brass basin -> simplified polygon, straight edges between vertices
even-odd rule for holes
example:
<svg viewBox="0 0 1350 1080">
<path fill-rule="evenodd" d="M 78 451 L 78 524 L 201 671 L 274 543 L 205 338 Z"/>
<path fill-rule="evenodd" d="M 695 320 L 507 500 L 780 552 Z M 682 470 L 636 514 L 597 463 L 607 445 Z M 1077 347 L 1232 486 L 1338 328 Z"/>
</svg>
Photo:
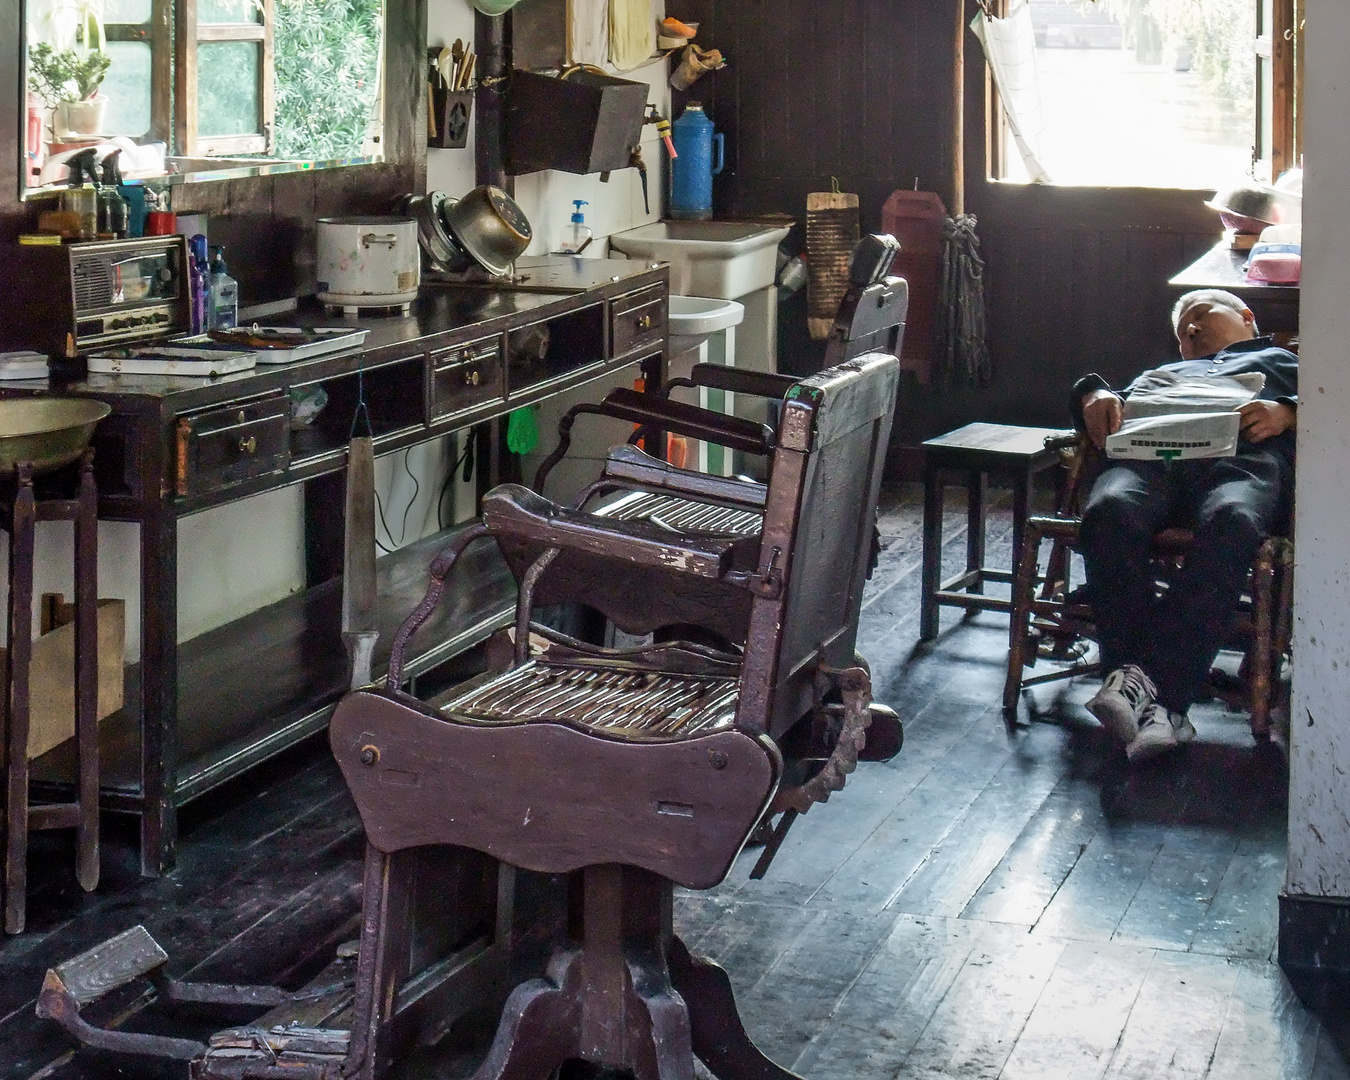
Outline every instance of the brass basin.
<svg viewBox="0 0 1350 1080">
<path fill-rule="evenodd" d="M 0 400 L 0 476 L 13 474 L 17 462 L 32 461 L 36 474 L 53 470 L 78 459 L 90 442 L 96 425 L 112 411 L 105 402 L 84 398 L 30 397 Z"/>
</svg>

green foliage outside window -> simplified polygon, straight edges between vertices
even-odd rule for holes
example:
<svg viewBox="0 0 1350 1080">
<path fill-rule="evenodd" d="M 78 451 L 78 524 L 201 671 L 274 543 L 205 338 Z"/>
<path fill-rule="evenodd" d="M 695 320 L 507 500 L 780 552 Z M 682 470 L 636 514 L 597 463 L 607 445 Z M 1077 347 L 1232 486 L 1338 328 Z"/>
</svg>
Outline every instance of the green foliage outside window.
<svg viewBox="0 0 1350 1080">
<path fill-rule="evenodd" d="M 1143 63 L 1161 63 L 1167 54 L 1189 51 L 1192 68 L 1218 100 L 1226 103 L 1237 113 L 1250 117 L 1254 108 L 1255 67 L 1253 61 L 1252 43 L 1255 35 L 1255 6 L 1251 0 L 1094 0 L 1101 7 L 1125 27 L 1126 43 Z"/>
<path fill-rule="evenodd" d="M 277 0 L 275 7 L 276 123 L 275 155 L 287 158 L 329 159 L 354 156 L 362 151 L 378 96 L 381 35 L 381 0 Z"/>
</svg>

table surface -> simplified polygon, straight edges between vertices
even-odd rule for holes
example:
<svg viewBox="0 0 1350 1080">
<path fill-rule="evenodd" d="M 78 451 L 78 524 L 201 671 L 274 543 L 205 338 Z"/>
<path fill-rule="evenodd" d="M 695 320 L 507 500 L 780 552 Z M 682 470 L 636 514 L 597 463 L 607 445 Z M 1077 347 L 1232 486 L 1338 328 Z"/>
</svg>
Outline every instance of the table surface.
<svg viewBox="0 0 1350 1080">
<path fill-rule="evenodd" d="M 1044 446 L 1046 437 L 1064 434 L 1064 429 L 1056 429 L 983 423 L 971 423 L 963 427 L 926 441 L 922 444 L 927 452 L 937 451 L 936 458 L 944 457 L 943 451 L 962 453 L 977 452 L 982 455 L 1022 460 L 1055 453 Z"/>
<path fill-rule="evenodd" d="M 1245 267 L 1251 252 L 1233 250 L 1225 238 L 1198 259 L 1170 279 L 1169 285 L 1186 288 L 1221 288 L 1237 292 L 1253 291 L 1272 298 L 1282 298 L 1294 301 L 1298 298 L 1299 287 L 1250 281 L 1245 274 Z"/>
</svg>

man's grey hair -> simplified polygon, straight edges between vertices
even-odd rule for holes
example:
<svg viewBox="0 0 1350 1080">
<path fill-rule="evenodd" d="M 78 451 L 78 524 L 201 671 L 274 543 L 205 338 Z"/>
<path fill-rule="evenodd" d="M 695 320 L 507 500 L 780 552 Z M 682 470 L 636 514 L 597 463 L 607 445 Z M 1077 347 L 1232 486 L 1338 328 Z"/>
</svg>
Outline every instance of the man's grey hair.
<svg viewBox="0 0 1350 1080">
<path fill-rule="evenodd" d="M 1176 303 L 1172 310 L 1171 317 L 1174 335 L 1178 333 L 1181 318 L 1189 308 L 1199 303 L 1205 303 L 1228 308 L 1240 314 L 1249 310 L 1248 305 L 1240 298 L 1234 294 L 1224 290 L 1211 288 L 1191 291 L 1183 295 Z"/>
</svg>

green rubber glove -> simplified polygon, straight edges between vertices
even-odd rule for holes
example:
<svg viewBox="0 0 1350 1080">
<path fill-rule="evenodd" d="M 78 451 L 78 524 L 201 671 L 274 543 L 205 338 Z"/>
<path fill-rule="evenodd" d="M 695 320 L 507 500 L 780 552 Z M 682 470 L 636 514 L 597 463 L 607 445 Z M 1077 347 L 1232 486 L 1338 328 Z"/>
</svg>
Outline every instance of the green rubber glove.
<svg viewBox="0 0 1350 1080">
<path fill-rule="evenodd" d="M 533 407 L 527 406 L 515 410 L 509 414 L 507 429 L 507 446 L 510 451 L 521 456 L 531 453 L 538 445 L 539 435 Z"/>
</svg>

